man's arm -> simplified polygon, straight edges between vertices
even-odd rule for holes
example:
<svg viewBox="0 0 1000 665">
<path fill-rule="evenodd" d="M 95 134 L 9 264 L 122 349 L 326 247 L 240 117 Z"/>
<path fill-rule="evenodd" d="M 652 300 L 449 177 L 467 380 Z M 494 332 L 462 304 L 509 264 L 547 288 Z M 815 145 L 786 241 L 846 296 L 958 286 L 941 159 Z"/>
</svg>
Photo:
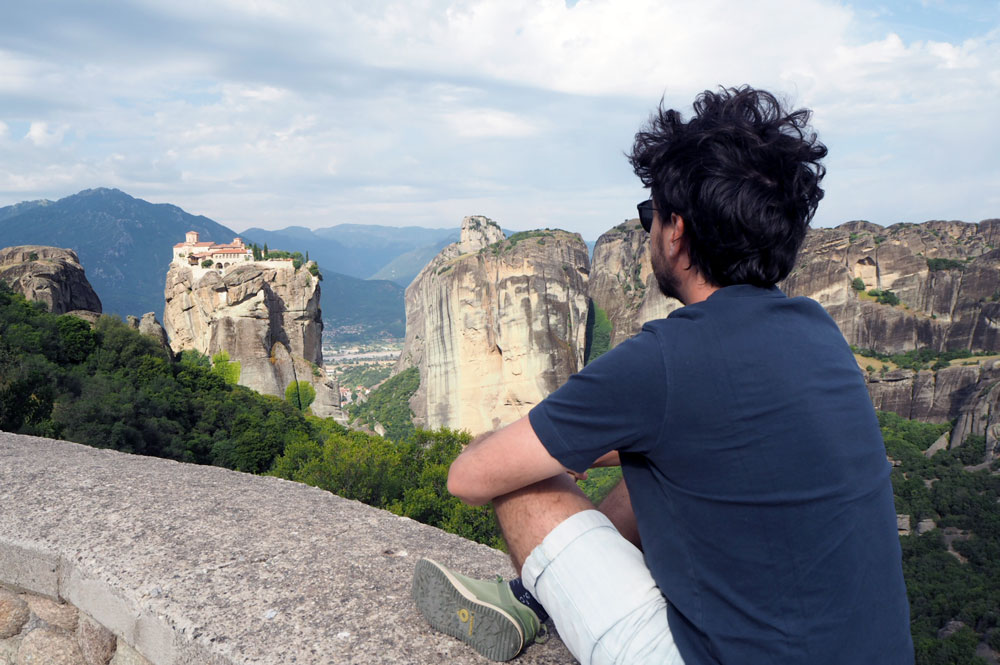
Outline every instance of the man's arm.
<svg viewBox="0 0 1000 665">
<path fill-rule="evenodd" d="M 570 471 L 549 454 L 535 433 L 526 415 L 512 424 L 491 434 L 478 438 L 465 449 L 451 465 L 448 478 L 448 491 L 470 505 L 483 505 L 490 502 L 495 498 L 539 481 Z"/>
</svg>

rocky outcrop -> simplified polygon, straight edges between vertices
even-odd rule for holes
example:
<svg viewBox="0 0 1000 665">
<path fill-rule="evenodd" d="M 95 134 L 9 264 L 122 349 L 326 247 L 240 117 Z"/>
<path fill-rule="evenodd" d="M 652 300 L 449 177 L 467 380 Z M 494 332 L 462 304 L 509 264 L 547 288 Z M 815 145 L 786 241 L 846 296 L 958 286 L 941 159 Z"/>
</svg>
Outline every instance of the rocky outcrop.
<svg viewBox="0 0 1000 665">
<path fill-rule="evenodd" d="M 102 309 L 101 301 L 87 279 L 76 253 L 68 249 L 34 245 L 27 245 L 0 249 L 0 279 L 29 300 L 45 303 L 52 314 L 63 314 L 79 310 L 100 313 Z"/>
<path fill-rule="evenodd" d="M 619 225 L 599 237 L 594 249 L 593 267 L 588 292 L 595 305 L 605 311 L 612 325 L 611 347 L 637 334 L 645 322 L 664 317 L 682 305 L 679 301 L 664 296 L 659 290 L 651 267 L 648 235 L 639 224 L 638 219 L 634 219 Z"/>
<path fill-rule="evenodd" d="M 850 222 L 831 229 L 810 230 L 793 272 L 780 287 L 790 295 L 806 295 L 822 303 L 852 345 L 894 354 L 917 348 L 988 350 L 1000 349 L 1000 249 L 995 249 L 1000 236 L 1000 220 L 988 220 L 978 224 L 930 221 L 922 224 L 898 224 L 885 228 L 866 222 Z M 895 306 L 880 304 L 866 292 L 873 289 L 893 291 L 901 302 Z M 851 288 L 855 278 L 864 283 L 864 292 Z"/>
<path fill-rule="evenodd" d="M 222 274 L 211 270 L 196 279 L 189 267 L 173 263 L 166 276 L 164 326 L 174 353 L 192 349 L 212 357 L 224 350 L 240 367 L 239 383 L 261 393 L 284 397 L 286 388 L 294 381 L 309 381 L 317 391 L 317 398 L 311 409 L 316 415 L 341 417 L 339 406 L 339 391 L 334 381 L 322 371 L 320 297 L 319 280 L 309 273 L 310 263 L 295 271 L 290 262 L 286 268 L 253 263 L 237 265 Z"/>
<path fill-rule="evenodd" d="M 125 318 L 128 326 L 138 331 L 142 334 L 153 339 L 165 349 L 169 351 L 171 350 L 168 337 L 163 327 L 156 319 L 154 312 L 148 312 L 142 316 L 141 320 L 135 316 L 129 315 Z"/>
<path fill-rule="evenodd" d="M 894 412 L 905 418 L 930 422 L 956 421 L 950 436 L 939 448 L 960 446 L 971 435 L 986 436 L 984 460 L 1000 459 L 1000 361 L 992 361 L 984 364 L 950 366 L 936 371 L 927 370 L 916 372 L 904 368 L 883 373 L 869 371 L 868 380 L 869 391 L 876 409 Z"/>
<path fill-rule="evenodd" d="M 482 216 L 464 218 L 460 241 L 443 249 L 421 272 L 406 291 L 406 342 L 395 372 L 414 366 L 420 370 L 420 385 L 410 403 L 418 425 L 431 428 L 446 426 L 477 434 L 513 422 L 583 366 L 587 315 L 587 284 L 590 265 L 586 246 L 578 234 L 547 230 L 518 233 L 506 239 L 497 224 Z"/>
</svg>

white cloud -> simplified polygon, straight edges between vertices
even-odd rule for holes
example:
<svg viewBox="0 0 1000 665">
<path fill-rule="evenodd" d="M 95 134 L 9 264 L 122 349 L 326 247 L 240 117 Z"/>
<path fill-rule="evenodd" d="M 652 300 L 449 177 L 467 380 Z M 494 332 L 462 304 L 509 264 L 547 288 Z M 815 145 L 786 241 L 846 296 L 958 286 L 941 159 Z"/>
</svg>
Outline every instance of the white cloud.
<svg viewBox="0 0 1000 665">
<path fill-rule="evenodd" d="M 444 119 L 454 133 L 463 138 L 505 137 L 527 137 L 539 133 L 539 129 L 535 124 L 516 114 L 494 109 L 478 108 L 471 108 L 445 114 Z"/>
<path fill-rule="evenodd" d="M 8 137 L 9 133 L 9 128 L 6 123 L 0 120 L 0 141 L 4 140 Z"/>
<path fill-rule="evenodd" d="M 66 127 L 58 127 L 50 130 L 48 123 L 43 121 L 35 121 L 30 124 L 29 129 L 25 136 L 25 138 L 38 147 L 46 148 L 57 145 L 61 142 L 66 131 Z"/>
<path fill-rule="evenodd" d="M 113 22 L 97 11 L 63 3 L 45 23 L 15 4 L 0 31 L 0 99 L 7 135 L 29 125 L 24 141 L 6 142 L 4 167 L 21 178 L 0 175 L 0 190 L 56 198 L 73 192 L 65 187 L 114 184 L 137 196 L 149 191 L 232 225 L 332 224 L 384 203 L 385 222 L 455 224 L 468 204 L 510 226 L 586 224 L 591 238 L 631 213 L 641 192 L 622 156 L 634 132 L 659 99 L 683 110 L 701 89 L 744 82 L 774 89 L 815 110 L 815 124 L 831 149 L 828 195 L 820 209 L 823 223 L 839 223 L 845 214 L 887 222 L 897 210 L 951 209 L 950 217 L 998 216 L 994 197 L 968 194 L 996 187 L 1000 138 L 992 119 L 1000 115 L 1000 29 L 916 42 L 892 27 L 892 11 L 829 0 L 761 0 L 752 4 L 718 0 L 581 0 L 569 9 L 564 0 L 252 0 L 120 0 Z M 919 197 L 908 190 L 920 182 Z"/>
</svg>

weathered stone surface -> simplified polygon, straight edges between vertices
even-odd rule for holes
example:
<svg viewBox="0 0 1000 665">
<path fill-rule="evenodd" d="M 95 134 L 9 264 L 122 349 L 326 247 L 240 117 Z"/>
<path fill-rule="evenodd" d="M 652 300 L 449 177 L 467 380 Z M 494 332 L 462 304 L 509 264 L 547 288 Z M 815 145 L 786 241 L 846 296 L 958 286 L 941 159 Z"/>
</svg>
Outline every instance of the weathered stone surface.
<svg viewBox="0 0 1000 665">
<path fill-rule="evenodd" d="M 113 633 L 85 615 L 80 615 L 76 635 L 78 644 L 84 659 L 87 665 L 107 665 L 109 661 L 115 652 L 117 640 Z"/>
<path fill-rule="evenodd" d="M 884 228 L 869 223 L 853 222 L 830 229 L 810 229 L 793 272 L 780 286 L 789 295 L 807 295 L 824 305 L 851 344 L 888 353 L 902 352 L 916 348 L 989 350 L 1000 349 L 1000 252 L 995 246 L 996 224 L 992 221 L 975 224 L 933 221 L 922 224 L 898 224 Z M 881 305 L 860 295 L 850 287 L 853 279 L 861 278 L 866 289 L 891 290 L 900 297 L 900 306 Z M 963 267 L 931 271 L 927 259 L 953 259 Z"/>
<path fill-rule="evenodd" d="M 583 366 L 588 306 L 586 292 L 589 263 L 587 248 L 579 235 L 558 231 L 531 232 L 504 240 L 497 224 L 481 216 L 465 218 L 460 241 L 445 248 L 423 269 L 406 290 L 406 340 L 396 372 L 412 366 L 420 368 L 420 387 L 410 402 L 418 424 L 430 428 L 442 426 L 481 433 L 515 421 Z"/>
<path fill-rule="evenodd" d="M 14 291 L 22 294 L 29 300 L 45 303 L 51 313 L 61 314 L 76 310 L 86 310 L 99 313 L 102 309 L 100 300 L 87 279 L 76 253 L 71 250 L 52 247 L 31 245 L 3 248 L 0 252 L 0 279 L 8 283 Z"/>
<path fill-rule="evenodd" d="M 16 656 L 22 640 L 21 636 L 16 636 L 5 639 L 0 639 L 0 665 L 16 665 Z"/>
<path fill-rule="evenodd" d="M 286 387 L 295 380 L 310 382 L 318 395 L 312 411 L 322 417 L 342 418 L 338 386 L 323 372 L 313 374 L 313 366 L 322 367 L 321 339 L 322 327 L 319 280 L 308 272 L 312 262 L 295 271 L 289 262 L 285 268 L 256 262 L 234 267 L 223 275 L 210 270 L 195 281 L 191 267 L 173 263 L 166 276 L 164 328 L 174 352 L 192 349 L 211 356 L 226 350 L 231 360 L 241 363 L 239 383 L 261 393 L 284 397 Z"/>
<path fill-rule="evenodd" d="M 49 599 L 32 594 L 23 594 L 23 598 L 27 603 L 31 612 L 37 616 L 48 625 L 71 632 L 77 629 L 78 612 L 76 608 L 65 603 L 59 603 Z"/>
<path fill-rule="evenodd" d="M 982 435 L 986 437 L 984 461 L 1000 458 L 1000 360 L 987 365 L 951 366 L 932 372 L 900 369 L 883 374 L 876 372 L 868 374 L 868 388 L 876 409 L 894 412 L 906 418 L 932 422 L 945 422 L 955 419 L 956 424 L 949 438 L 949 447 L 961 446 L 969 435 Z M 937 442 L 932 448 L 936 451 L 941 448 Z"/>
<path fill-rule="evenodd" d="M 415 559 L 425 555 L 478 578 L 515 574 L 503 553 L 424 525 L 298 483 L 30 437 L 0 432 L 0 546 L 15 533 L 24 546 L 43 544 L 67 564 L 60 578 L 59 595 L 136 648 L 155 665 L 227 665 L 435 663 L 478 664 L 483 660 L 461 642 L 430 630 L 417 612 L 409 595 Z M 544 644 L 531 646 L 517 661 L 523 665 L 573 662 L 558 638 Z"/>
<path fill-rule="evenodd" d="M 637 220 L 630 220 L 603 234 L 598 240 L 594 249 L 593 269 L 588 287 L 588 294 L 595 304 L 606 312 L 612 325 L 611 345 L 614 346 L 638 333 L 645 322 L 664 317 L 682 305 L 679 301 L 663 296 L 658 287 L 651 266 L 648 234 L 644 231 Z"/>
<path fill-rule="evenodd" d="M 86 665 L 78 647 L 72 635 L 61 629 L 55 628 L 39 628 L 28 633 L 24 638 L 17 656 L 17 665 Z"/>
<path fill-rule="evenodd" d="M 0 639 L 10 638 L 18 634 L 29 619 L 30 613 L 27 603 L 16 595 L 0 587 Z M 0 573 L 0 579 L 2 579 L 2 573 Z"/>
<path fill-rule="evenodd" d="M 155 340 L 164 348 L 170 350 L 169 340 L 163 327 L 157 319 L 153 312 L 147 312 L 142 316 L 137 329 L 143 334 Z"/>
<path fill-rule="evenodd" d="M 121 642 L 110 661 L 110 665 L 150 665 L 149 661 L 126 643 Z"/>
<path fill-rule="evenodd" d="M 899 536 L 910 535 L 911 531 L 911 517 L 907 514 L 897 514 L 897 527 Z"/>
<path fill-rule="evenodd" d="M 919 521 L 916 526 L 916 533 L 919 535 L 926 533 L 937 528 L 937 526 L 933 519 L 926 518 Z"/>
</svg>

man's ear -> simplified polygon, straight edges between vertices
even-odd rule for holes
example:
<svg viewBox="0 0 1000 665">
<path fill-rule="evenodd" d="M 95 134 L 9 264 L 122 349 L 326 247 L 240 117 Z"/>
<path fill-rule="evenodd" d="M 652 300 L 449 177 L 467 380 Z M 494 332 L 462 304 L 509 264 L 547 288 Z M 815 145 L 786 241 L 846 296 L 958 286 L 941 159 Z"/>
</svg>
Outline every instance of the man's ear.
<svg viewBox="0 0 1000 665">
<path fill-rule="evenodd" d="M 670 224 L 664 230 L 666 231 L 665 235 L 666 249 L 670 256 L 675 256 L 685 248 L 686 244 L 684 235 L 685 227 L 685 223 L 683 217 L 672 211 L 670 219 Z"/>
</svg>

